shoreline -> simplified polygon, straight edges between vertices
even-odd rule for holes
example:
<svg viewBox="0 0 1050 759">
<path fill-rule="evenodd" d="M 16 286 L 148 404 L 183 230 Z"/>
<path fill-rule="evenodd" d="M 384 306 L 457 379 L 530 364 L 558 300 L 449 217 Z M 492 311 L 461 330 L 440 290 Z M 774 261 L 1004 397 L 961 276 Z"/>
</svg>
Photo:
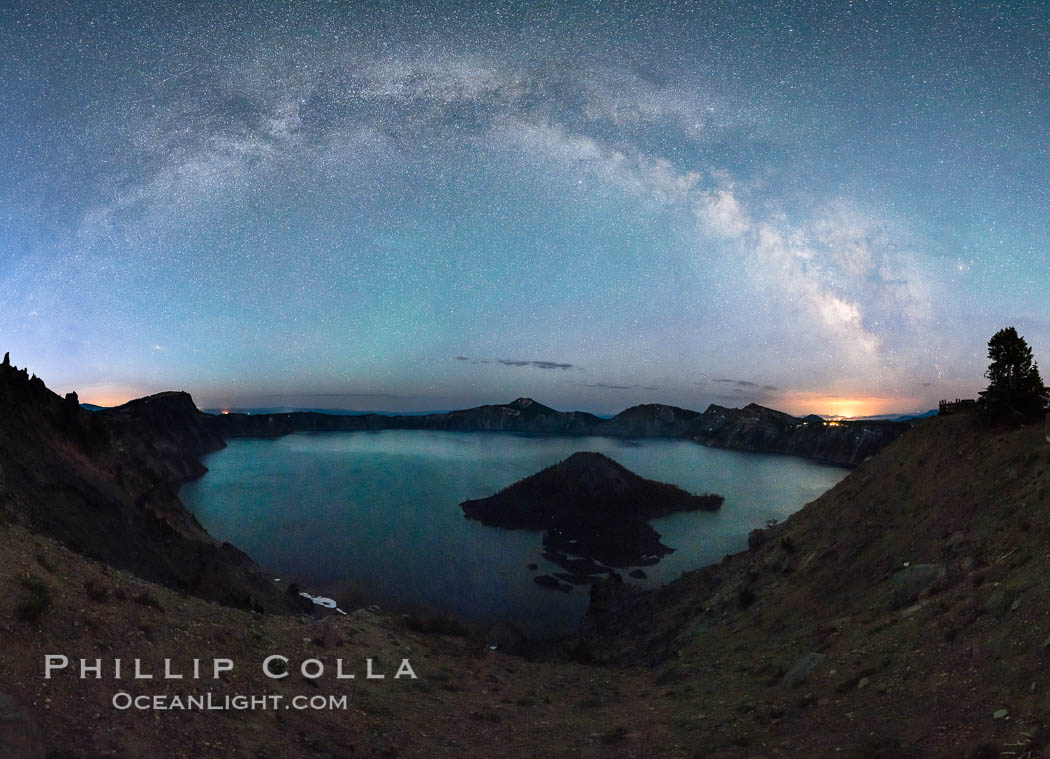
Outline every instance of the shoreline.
<svg viewBox="0 0 1050 759">
<path fill-rule="evenodd" d="M 562 641 L 574 635 L 587 612 L 589 586 L 581 585 L 574 590 L 571 601 L 564 602 L 574 607 L 571 624 L 561 621 L 564 616 L 560 602 L 555 600 L 553 609 L 542 599 L 533 597 L 523 586 L 531 589 L 534 577 L 545 573 L 552 574 L 565 571 L 560 565 L 548 565 L 542 560 L 542 529 L 522 530 L 534 550 L 521 553 L 519 566 L 511 561 L 509 566 L 497 562 L 489 567 L 491 572 L 512 572 L 507 576 L 508 592 L 519 601 L 510 610 L 499 608 L 500 603 L 483 601 L 477 604 L 469 601 L 461 603 L 462 591 L 445 594 L 440 598 L 426 592 L 412 593 L 399 588 L 389 592 L 380 592 L 382 585 L 376 582 L 373 576 L 378 570 L 369 570 L 376 562 L 367 559 L 363 560 L 364 574 L 349 567 L 346 574 L 332 579 L 328 566 L 328 560 L 319 567 L 297 569 L 299 562 L 292 565 L 278 565 L 261 549 L 238 532 L 238 521 L 234 519 L 232 531 L 222 529 L 223 522 L 215 519 L 213 506 L 208 506 L 209 500 L 214 505 L 216 491 L 214 487 L 206 490 L 204 495 L 179 493 L 180 498 L 190 512 L 196 515 L 201 514 L 209 531 L 243 548 L 254 558 L 262 550 L 258 557 L 262 565 L 273 570 L 272 577 L 284 578 L 283 586 L 294 580 L 303 590 L 328 596 L 337 600 L 340 606 L 348 611 L 361 607 L 378 606 L 385 613 L 418 617 L 422 619 L 455 617 L 459 623 L 475 632 L 497 627 L 514 629 L 519 637 L 533 643 L 542 642 L 546 643 Z M 637 578 L 627 579 L 632 567 L 614 570 L 626 581 L 648 591 L 655 591 L 674 581 L 685 573 L 695 571 L 719 562 L 727 555 L 735 554 L 747 548 L 747 536 L 751 530 L 764 527 L 770 515 L 781 520 L 799 510 L 834 485 L 834 481 L 823 479 L 835 473 L 835 481 L 848 473 L 848 467 L 838 467 L 824 471 L 825 463 L 809 460 L 780 464 L 780 458 L 759 465 L 761 471 L 780 471 L 785 464 L 793 479 L 799 482 L 799 493 L 791 494 L 787 490 L 778 502 L 776 493 L 783 489 L 778 487 L 758 494 L 757 501 L 753 493 L 747 497 L 747 503 L 760 504 L 756 509 L 744 509 L 729 515 L 734 524 L 727 528 L 699 524 L 695 529 L 709 536 L 697 543 L 688 537 L 689 526 L 657 528 L 659 532 L 666 533 L 669 545 L 675 548 L 675 554 L 666 558 L 667 567 L 654 573 L 652 567 L 643 567 L 649 576 L 639 582 Z M 660 462 L 666 454 L 676 459 L 677 455 L 666 451 L 677 450 L 687 463 L 695 456 L 714 474 L 719 470 L 729 471 L 732 467 L 733 453 L 753 453 L 728 449 L 714 449 L 728 451 L 728 457 L 714 452 L 708 454 L 698 449 L 694 455 L 688 452 L 695 449 L 678 447 L 693 442 L 679 438 L 649 437 L 653 447 L 645 446 L 649 451 L 636 453 L 638 460 L 620 459 L 615 450 L 597 447 L 638 472 L 648 471 L 646 476 L 678 483 L 696 490 L 703 489 L 708 476 L 682 480 L 672 472 L 678 469 L 687 474 L 692 465 L 686 464 L 661 471 Z M 551 461 L 570 455 L 574 447 L 571 442 L 584 436 L 577 435 L 559 435 L 551 433 L 526 433 L 505 431 L 509 441 L 518 440 L 507 454 L 507 461 L 524 459 L 522 445 L 531 450 L 529 441 L 536 441 L 537 451 L 548 453 Z M 281 447 L 268 454 L 270 447 L 261 442 L 278 438 L 242 437 L 250 447 L 233 456 L 231 468 L 221 467 L 218 482 L 225 486 L 232 481 L 237 481 L 238 472 L 246 461 L 259 459 L 270 462 L 261 464 L 263 470 L 271 474 L 271 468 L 280 469 Z M 332 454 L 331 465 L 339 469 L 356 459 L 360 450 L 373 448 L 367 438 L 358 443 L 346 443 L 353 449 L 343 453 L 339 443 L 318 443 L 324 451 L 340 451 Z M 497 441 L 479 441 L 456 434 L 447 436 L 447 439 L 459 439 L 466 452 L 464 463 L 450 465 L 458 471 L 460 467 L 471 470 L 478 465 L 472 462 L 469 452 L 479 446 L 489 447 Z M 541 624 L 538 630 L 520 624 L 520 619 L 529 616 L 532 608 L 549 610 L 543 613 L 546 617 L 552 615 L 550 623 Z M 351 503 L 356 497 L 352 493 L 359 493 L 359 499 L 368 500 L 372 491 L 348 485 Z M 280 523 L 282 499 L 278 498 L 272 503 L 266 502 L 267 511 L 275 508 L 274 517 Z M 622 446 L 626 440 L 621 437 L 594 435 L 602 441 Z M 349 525 L 359 521 L 357 511 L 346 512 L 341 519 Z M 449 496 L 450 503 L 475 496 L 458 491 Z M 288 443 L 301 453 L 310 451 L 308 443 Z M 443 482 L 447 465 L 441 464 L 434 476 Z M 819 477 L 820 488 L 808 488 L 802 483 L 812 481 L 813 477 Z M 487 483 L 477 492 L 487 493 L 490 484 L 493 492 L 499 488 L 499 483 Z M 647 470 L 638 461 L 650 462 L 658 471 Z M 827 475 L 811 472 L 809 466 L 818 465 Z M 412 435 L 401 438 L 413 451 Z M 252 485 L 252 478 L 245 479 L 246 490 L 257 490 Z M 737 535 L 731 540 L 721 534 L 727 529 Z M 526 566 L 538 561 L 541 566 L 539 570 L 533 570 Z M 236 503 L 228 503 L 224 509 L 240 510 Z M 512 541 L 511 549 L 516 557 L 519 543 Z M 324 581 L 316 582 L 311 575 L 329 577 Z M 543 441 L 548 441 L 558 450 L 550 451 Z M 523 477 L 531 470 L 523 465 L 520 473 Z M 423 432 L 465 432 L 444 430 L 423 430 Z M 208 459 L 216 451 L 203 458 L 206 464 L 215 467 Z M 518 472 L 509 473 L 508 480 L 518 478 Z M 313 430 L 290 434 L 314 435 Z M 369 430 L 373 432 L 400 432 L 400 430 Z M 407 519 L 411 523 L 415 517 L 406 516 L 397 522 Z M 501 540 L 500 534 L 493 534 L 492 540 Z M 331 492 L 342 492 L 336 484 Z M 630 445 L 627 450 L 638 450 L 638 446 Z M 565 450 L 558 444 L 558 440 L 565 442 Z M 421 444 L 429 450 L 431 443 Z M 399 508 L 394 504 L 383 508 Z M 763 512 L 753 516 L 752 511 Z M 207 518 L 210 513 L 213 517 L 209 522 Z M 269 474 L 262 479 L 269 481 Z M 548 589 L 541 593 L 552 593 Z M 766 509 L 766 499 L 770 499 Z M 227 529 L 232 525 L 226 522 Z M 491 605 L 492 611 L 486 611 Z"/>
</svg>

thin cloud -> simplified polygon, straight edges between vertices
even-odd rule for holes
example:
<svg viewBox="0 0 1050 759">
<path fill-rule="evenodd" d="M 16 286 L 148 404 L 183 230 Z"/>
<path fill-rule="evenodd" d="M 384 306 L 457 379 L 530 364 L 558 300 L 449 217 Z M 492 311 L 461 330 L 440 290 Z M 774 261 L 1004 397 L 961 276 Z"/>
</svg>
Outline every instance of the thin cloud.
<svg viewBox="0 0 1050 759">
<path fill-rule="evenodd" d="M 655 386 L 648 386 L 636 384 L 626 385 L 620 385 L 598 382 L 596 383 L 578 383 L 583 387 L 611 390 L 641 390 L 654 391 L 660 389 Z"/>
<path fill-rule="evenodd" d="M 548 370 L 558 370 L 581 369 L 572 363 L 547 360 L 496 359 L 482 359 L 459 355 L 452 358 L 453 360 L 461 362 L 468 362 L 472 364 L 491 364 L 495 363 L 505 366 L 515 367 L 536 368 Z"/>
<path fill-rule="evenodd" d="M 309 398 L 385 398 L 390 399 L 413 398 L 418 396 L 387 393 L 365 392 L 288 392 L 284 393 L 272 393 L 255 395 L 250 397 L 261 398 L 284 398 L 288 397 Z"/>
<path fill-rule="evenodd" d="M 760 386 L 757 383 L 746 380 L 723 378 L 719 378 L 711 380 L 716 383 L 733 384 L 740 388 L 755 388 Z M 774 386 L 762 386 L 762 390 L 777 390 Z"/>
<path fill-rule="evenodd" d="M 551 369 L 566 370 L 574 367 L 573 363 L 565 363 L 543 360 L 520 360 L 498 359 L 498 363 L 506 366 L 523 367 L 530 367 L 542 369 Z"/>
</svg>

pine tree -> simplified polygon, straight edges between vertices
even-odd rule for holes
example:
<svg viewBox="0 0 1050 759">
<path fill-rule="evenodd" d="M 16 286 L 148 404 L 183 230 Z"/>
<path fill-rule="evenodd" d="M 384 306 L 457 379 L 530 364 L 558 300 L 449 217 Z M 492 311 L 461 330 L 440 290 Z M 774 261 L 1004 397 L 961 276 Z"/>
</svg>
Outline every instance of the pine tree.
<svg viewBox="0 0 1050 759">
<path fill-rule="evenodd" d="M 998 414 L 1005 411 L 1017 412 L 1026 417 L 1034 417 L 1043 409 L 1044 399 L 1048 392 L 1042 380 L 1031 348 L 1013 326 L 997 331 L 988 342 L 988 356 L 991 362 L 985 374 L 990 384 L 981 394 L 992 411 Z"/>
</svg>

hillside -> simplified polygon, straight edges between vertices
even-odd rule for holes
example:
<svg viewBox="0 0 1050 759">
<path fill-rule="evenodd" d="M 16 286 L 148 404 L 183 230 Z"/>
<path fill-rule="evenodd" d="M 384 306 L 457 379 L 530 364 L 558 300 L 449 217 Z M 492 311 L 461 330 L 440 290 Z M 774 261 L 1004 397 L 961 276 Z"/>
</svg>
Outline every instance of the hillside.
<svg viewBox="0 0 1050 759">
<path fill-rule="evenodd" d="M 455 622 L 395 617 L 364 609 L 324 618 L 262 615 L 202 601 L 96 562 L 16 525 L 0 525 L 0 755 L 5 759 L 303 759 L 490 757 L 495 745 L 507 756 L 570 757 L 686 757 L 667 705 L 655 701 L 638 722 L 639 697 L 648 689 L 648 673 L 638 670 L 602 670 L 566 662 L 530 662 L 501 652 L 496 640 L 464 638 Z M 277 709 L 233 710 L 119 710 L 111 704 L 118 691 L 137 696 L 210 696 L 220 706 L 228 695 L 282 697 Z M 346 704 L 318 710 L 284 709 L 296 697 L 346 698 Z M 262 661 L 275 653 L 289 658 L 289 677 L 273 680 L 262 673 Z M 80 678 L 77 667 L 79 659 L 103 659 L 103 678 Z M 323 661 L 327 671 L 320 680 L 302 677 L 300 663 L 312 657 Z M 70 666 L 43 679 L 45 655 L 66 655 Z M 210 677 L 213 657 L 231 658 L 235 667 L 216 680 Z M 135 657 L 154 680 L 135 680 L 130 675 Z M 405 658 L 418 678 L 393 678 Z M 184 680 L 162 680 L 165 658 Z M 337 659 L 356 680 L 336 680 Z M 204 675 L 191 678 L 194 658 L 203 659 Z M 382 680 L 365 680 L 369 657 Z M 123 678 L 112 678 L 115 659 L 124 663 Z"/>
<path fill-rule="evenodd" d="M 679 701 L 682 718 L 696 721 L 697 747 L 719 756 L 828 755 L 838 746 L 868 757 L 991 757 L 1012 750 L 1023 756 L 1042 756 L 1050 686 L 1050 592 L 1044 578 L 1050 570 L 1046 516 L 1050 507 L 1050 450 L 1040 425 L 996 432 L 979 425 L 971 413 L 931 419 L 852 472 L 833 489 L 777 527 L 751 536 L 752 549 L 647 594 L 611 580 L 594 588 L 590 612 L 580 631 L 578 655 L 589 660 L 652 668 L 669 697 Z"/>
</svg>

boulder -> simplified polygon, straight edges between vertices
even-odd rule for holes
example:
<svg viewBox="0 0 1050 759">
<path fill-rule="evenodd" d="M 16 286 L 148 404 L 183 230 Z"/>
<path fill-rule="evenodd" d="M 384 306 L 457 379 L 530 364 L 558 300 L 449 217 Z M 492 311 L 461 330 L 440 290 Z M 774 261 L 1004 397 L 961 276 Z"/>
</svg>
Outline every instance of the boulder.
<svg viewBox="0 0 1050 759">
<path fill-rule="evenodd" d="M 935 587 L 945 579 L 947 572 L 946 567 L 942 564 L 917 564 L 908 566 L 897 572 L 891 577 L 892 591 L 892 607 L 896 609 L 906 606 L 917 600 L 920 594 Z"/>
<path fill-rule="evenodd" d="M 1011 593 L 1002 588 L 995 588 L 989 595 L 985 601 L 984 608 L 987 613 L 998 618 L 1004 616 L 1008 610 L 1012 608 L 1015 602 Z"/>
<path fill-rule="evenodd" d="M 813 672 L 826 661 L 826 654 L 811 652 L 801 658 L 784 676 L 782 682 L 786 685 L 793 687 L 797 687 L 807 680 Z"/>
<path fill-rule="evenodd" d="M 347 642 L 347 637 L 341 623 L 340 619 L 334 616 L 326 616 L 318 623 L 319 633 L 316 639 L 323 648 L 330 650 L 335 649 L 343 645 Z"/>
<path fill-rule="evenodd" d="M 754 529 L 748 533 L 748 550 L 755 551 L 772 539 L 782 534 L 786 528 L 787 522 L 777 522 L 770 520 L 766 527 Z"/>
</svg>

